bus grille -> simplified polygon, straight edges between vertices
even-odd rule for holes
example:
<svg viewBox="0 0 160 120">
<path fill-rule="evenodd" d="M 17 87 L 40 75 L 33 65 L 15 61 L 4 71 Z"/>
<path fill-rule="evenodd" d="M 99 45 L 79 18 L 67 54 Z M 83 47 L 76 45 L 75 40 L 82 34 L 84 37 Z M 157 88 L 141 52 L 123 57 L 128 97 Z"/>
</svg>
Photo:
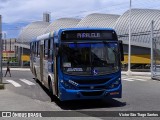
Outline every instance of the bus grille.
<svg viewBox="0 0 160 120">
<path fill-rule="evenodd" d="M 78 88 L 81 90 L 92 90 L 91 86 L 79 86 Z M 108 88 L 105 86 L 94 86 L 94 90 L 104 90 Z"/>
<path fill-rule="evenodd" d="M 110 80 L 110 78 L 107 78 L 107 79 L 93 80 L 87 80 L 89 79 L 85 80 L 73 80 L 77 83 L 80 84 L 84 85 L 82 84 L 87 84 L 85 85 L 90 84 L 103 84 Z"/>
<path fill-rule="evenodd" d="M 104 91 L 95 91 L 93 92 L 82 92 L 80 93 L 84 96 L 98 96 L 102 95 Z"/>
</svg>

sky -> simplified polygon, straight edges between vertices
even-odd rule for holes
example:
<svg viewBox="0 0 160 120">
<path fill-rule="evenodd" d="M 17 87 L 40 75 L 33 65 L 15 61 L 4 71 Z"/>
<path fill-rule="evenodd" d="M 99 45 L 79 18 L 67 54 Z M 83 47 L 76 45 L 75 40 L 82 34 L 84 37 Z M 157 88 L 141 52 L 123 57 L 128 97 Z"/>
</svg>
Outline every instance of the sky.
<svg viewBox="0 0 160 120">
<path fill-rule="evenodd" d="M 0 15 L 2 15 L 2 27 L 3 33 L 6 33 L 6 37 L 9 38 L 16 38 L 22 29 L 24 27 L 32 22 L 37 21 L 41 21 L 43 17 L 43 13 L 46 12 L 50 13 L 51 17 L 51 22 L 59 18 L 70 17 L 75 18 L 79 18 L 83 19 L 86 16 L 92 13 L 97 13 L 116 14 L 121 15 L 130 8 L 129 7 L 130 0 L 0 0 Z M 136 8 L 159 9 L 160 11 L 160 0 L 132 0 L 132 8 Z"/>
</svg>

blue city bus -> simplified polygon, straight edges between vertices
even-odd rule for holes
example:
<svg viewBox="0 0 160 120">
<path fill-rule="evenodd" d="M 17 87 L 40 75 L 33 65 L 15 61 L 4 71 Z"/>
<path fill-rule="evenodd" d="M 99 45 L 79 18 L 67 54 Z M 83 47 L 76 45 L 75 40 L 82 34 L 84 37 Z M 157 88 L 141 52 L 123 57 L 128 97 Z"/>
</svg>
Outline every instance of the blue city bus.
<svg viewBox="0 0 160 120">
<path fill-rule="evenodd" d="M 49 89 L 50 93 L 58 97 L 62 101 L 70 100 L 91 99 L 116 98 L 122 98 L 121 69 L 121 63 L 124 59 L 122 41 L 118 41 L 116 33 L 113 29 L 107 28 L 69 28 L 67 29 L 61 29 L 57 31 L 38 36 L 35 40 L 30 43 L 31 55 L 31 70 L 37 80 L 39 80 L 43 85 Z"/>
</svg>

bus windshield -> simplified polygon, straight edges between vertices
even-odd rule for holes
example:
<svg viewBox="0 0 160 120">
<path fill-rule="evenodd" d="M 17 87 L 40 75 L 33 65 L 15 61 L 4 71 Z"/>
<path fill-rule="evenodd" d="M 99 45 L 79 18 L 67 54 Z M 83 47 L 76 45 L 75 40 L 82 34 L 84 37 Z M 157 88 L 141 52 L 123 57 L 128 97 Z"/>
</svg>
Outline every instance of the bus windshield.
<svg viewBox="0 0 160 120">
<path fill-rule="evenodd" d="M 107 43 L 102 42 L 104 43 L 74 43 L 62 44 L 61 59 L 61 66 L 63 73 L 67 74 L 76 75 L 102 75 L 111 73 L 115 72 L 119 69 L 118 46 L 117 42 Z"/>
</svg>

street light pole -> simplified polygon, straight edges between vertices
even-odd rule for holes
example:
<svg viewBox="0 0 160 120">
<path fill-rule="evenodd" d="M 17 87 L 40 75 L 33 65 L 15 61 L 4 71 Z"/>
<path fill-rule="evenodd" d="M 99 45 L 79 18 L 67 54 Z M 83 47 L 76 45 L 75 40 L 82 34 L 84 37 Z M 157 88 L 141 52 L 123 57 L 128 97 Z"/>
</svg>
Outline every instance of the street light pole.
<svg viewBox="0 0 160 120">
<path fill-rule="evenodd" d="M 153 72 L 153 58 L 154 60 L 153 55 L 153 36 L 154 38 L 153 34 L 154 26 L 154 21 L 152 19 L 151 24 L 151 41 L 150 39 L 151 47 L 151 69 L 150 67 L 151 73 L 151 78 L 153 78 L 154 77 Z"/>
<path fill-rule="evenodd" d="M 128 76 L 132 75 L 131 68 L 131 0 L 130 0 L 130 4 L 129 17 L 129 37 L 128 50 L 128 69 L 127 74 Z"/>
<path fill-rule="evenodd" d="M 23 35 L 22 35 L 21 48 L 22 49 L 21 52 L 21 66 L 23 69 Z M 22 27 L 22 31 L 23 33 L 23 29 Z"/>
<path fill-rule="evenodd" d="M 2 18 L 0 14 L 0 83 L 1 85 L 3 76 L 2 69 L 2 53 L 3 47 L 2 42 L 3 44 L 2 39 Z"/>
</svg>

